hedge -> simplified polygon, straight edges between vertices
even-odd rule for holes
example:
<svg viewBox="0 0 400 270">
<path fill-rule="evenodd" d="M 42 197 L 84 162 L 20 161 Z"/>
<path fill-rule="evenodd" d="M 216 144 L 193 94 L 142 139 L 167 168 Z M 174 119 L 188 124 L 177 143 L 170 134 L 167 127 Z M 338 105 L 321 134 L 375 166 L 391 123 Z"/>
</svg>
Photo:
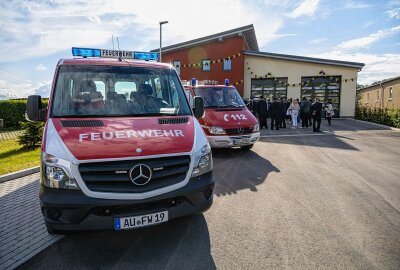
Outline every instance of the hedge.
<svg viewBox="0 0 400 270">
<path fill-rule="evenodd" d="M 400 109 L 384 109 L 376 108 L 372 109 L 368 107 L 360 106 L 356 106 L 355 113 L 355 118 L 361 120 L 377 123 L 381 124 L 398 128 L 400 128 Z"/>
<path fill-rule="evenodd" d="M 4 127 L 21 128 L 19 122 L 23 122 L 26 121 L 25 118 L 26 106 L 27 100 L 0 100 L 0 119 L 4 119 Z M 47 106 L 48 100 L 46 99 L 47 100 L 42 100 L 42 108 L 48 107 Z"/>
</svg>

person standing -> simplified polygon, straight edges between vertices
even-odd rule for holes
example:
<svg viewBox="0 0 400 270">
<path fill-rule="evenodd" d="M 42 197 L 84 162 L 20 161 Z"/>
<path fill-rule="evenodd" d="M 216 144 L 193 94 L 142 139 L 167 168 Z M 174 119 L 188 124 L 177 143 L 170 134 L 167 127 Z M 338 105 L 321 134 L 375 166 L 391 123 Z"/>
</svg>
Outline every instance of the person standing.
<svg viewBox="0 0 400 270">
<path fill-rule="evenodd" d="M 311 103 L 308 101 L 306 97 L 303 97 L 301 102 L 300 105 L 300 113 L 301 117 L 302 127 L 304 127 L 308 128 L 309 124 L 309 119 Z"/>
<path fill-rule="evenodd" d="M 257 104 L 257 112 L 259 119 L 259 123 L 261 130 L 263 127 L 268 128 L 267 122 L 267 118 L 268 106 L 263 96 L 260 96 L 260 99 Z"/>
<path fill-rule="evenodd" d="M 315 98 L 315 102 L 312 104 L 310 108 L 311 114 L 313 121 L 313 132 L 320 132 L 321 117 L 322 111 L 322 105 L 319 98 Z M 317 123 L 317 127 L 316 125 Z"/>
<path fill-rule="evenodd" d="M 309 125 L 310 126 L 312 126 L 312 116 L 310 111 L 308 119 Z M 313 99 L 311 98 L 309 99 L 310 107 L 313 102 Z"/>
<path fill-rule="evenodd" d="M 280 112 L 280 104 L 278 103 L 276 98 L 274 97 L 271 104 L 270 105 L 269 110 L 269 114 L 271 118 L 271 130 L 273 130 L 275 124 L 276 130 L 279 130 L 279 125 L 278 121 Z"/>
<path fill-rule="evenodd" d="M 290 105 L 288 111 L 289 109 L 292 120 L 292 128 L 296 128 L 298 124 L 298 116 L 300 111 L 300 107 L 298 103 L 297 99 L 293 99 L 293 101 Z"/>
<path fill-rule="evenodd" d="M 330 98 L 329 100 L 328 98 L 328 101 L 325 106 L 326 116 L 327 121 L 328 119 L 328 125 L 331 126 L 331 120 L 334 115 L 333 105 Z"/>
</svg>

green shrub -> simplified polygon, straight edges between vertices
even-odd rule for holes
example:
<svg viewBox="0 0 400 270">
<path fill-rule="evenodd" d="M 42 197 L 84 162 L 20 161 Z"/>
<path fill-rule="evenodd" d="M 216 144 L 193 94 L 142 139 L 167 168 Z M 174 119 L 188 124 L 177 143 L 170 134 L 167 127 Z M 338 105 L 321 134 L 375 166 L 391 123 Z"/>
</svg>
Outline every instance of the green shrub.
<svg viewBox="0 0 400 270">
<path fill-rule="evenodd" d="M 376 108 L 372 109 L 368 107 L 362 106 L 360 104 L 356 104 L 355 113 L 355 118 L 361 120 L 372 122 L 389 126 L 394 126 L 392 127 L 400 128 L 400 109 L 386 109 Z"/>
<path fill-rule="evenodd" d="M 34 148 L 38 146 L 40 146 L 42 138 L 44 122 L 31 122 L 27 121 L 25 122 L 20 122 L 20 124 L 24 130 L 23 134 L 19 136 L 18 140 L 19 144 L 23 146 L 23 148 L 29 149 Z"/>
<path fill-rule="evenodd" d="M 7 128 L 21 128 L 20 123 L 26 121 L 25 118 L 26 106 L 27 100 L 25 99 L 23 100 L 1 100 L 0 103 L 0 119 L 4 119 L 4 127 Z M 47 106 L 48 100 L 46 99 L 47 100 L 42 100 L 42 108 L 48 107 Z"/>
</svg>

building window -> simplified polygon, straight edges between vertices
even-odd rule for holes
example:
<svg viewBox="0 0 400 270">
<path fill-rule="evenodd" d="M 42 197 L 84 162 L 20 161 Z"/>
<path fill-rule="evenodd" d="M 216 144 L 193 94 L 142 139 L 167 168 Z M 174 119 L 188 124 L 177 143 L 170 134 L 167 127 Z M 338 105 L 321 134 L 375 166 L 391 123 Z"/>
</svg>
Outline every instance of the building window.
<svg viewBox="0 0 400 270">
<path fill-rule="evenodd" d="M 207 59 L 203 59 L 202 62 L 202 71 L 210 71 L 211 67 L 211 60 Z"/>
<path fill-rule="evenodd" d="M 266 79 L 252 79 L 251 82 L 251 96 L 254 97 L 258 97 L 262 95 L 267 99 L 273 100 L 271 99 L 274 97 L 279 97 L 279 98 L 288 96 L 287 95 L 287 86 L 288 78 L 279 78 L 271 79 L 273 78 L 270 78 Z"/>
<path fill-rule="evenodd" d="M 369 93 L 367 93 L 367 98 L 365 103 L 368 104 L 369 102 Z"/>
<path fill-rule="evenodd" d="M 389 100 L 392 100 L 393 92 L 393 90 L 391 86 L 389 89 Z"/>
<path fill-rule="evenodd" d="M 380 100 L 380 90 L 378 90 L 377 93 L 376 101 L 379 102 Z"/>
<path fill-rule="evenodd" d="M 173 66 L 174 66 L 179 76 L 180 74 L 180 60 L 174 60 L 173 62 Z"/>
<path fill-rule="evenodd" d="M 302 84 L 301 85 L 301 98 L 305 97 L 310 100 L 315 100 L 315 98 L 320 98 L 321 103 L 325 103 L 329 100 L 331 100 L 334 109 L 334 113 L 335 117 L 339 116 L 341 84 L 341 77 L 337 76 L 331 77 L 302 77 L 301 80 Z"/>
<path fill-rule="evenodd" d="M 232 69 L 232 60 L 227 58 L 225 60 L 224 58 L 223 65 L 223 71 L 231 71 Z"/>
</svg>

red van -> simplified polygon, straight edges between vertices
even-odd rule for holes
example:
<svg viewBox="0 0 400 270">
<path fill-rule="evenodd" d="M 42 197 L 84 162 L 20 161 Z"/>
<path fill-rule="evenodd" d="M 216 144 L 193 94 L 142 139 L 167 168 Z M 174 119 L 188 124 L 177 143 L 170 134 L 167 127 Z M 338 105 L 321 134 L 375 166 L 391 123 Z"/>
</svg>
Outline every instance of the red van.
<svg viewBox="0 0 400 270">
<path fill-rule="evenodd" d="M 198 96 L 203 98 L 204 102 L 204 115 L 199 120 L 202 127 L 212 148 L 239 147 L 243 149 L 248 150 L 252 148 L 255 142 L 259 140 L 260 134 L 258 121 L 248 109 L 234 86 L 230 86 L 228 79 L 223 86 L 214 81 L 208 81 L 198 82 L 193 78 L 190 85 L 185 85 L 186 96 L 189 98 L 190 103 L 193 103 L 194 97 Z"/>
<path fill-rule="evenodd" d="M 74 59 L 61 59 L 56 67 L 48 108 L 40 109 L 40 96 L 28 97 L 27 112 L 28 118 L 33 121 L 45 121 L 45 126 L 41 151 L 41 172 L 40 203 L 46 226 L 50 233 L 65 233 L 73 231 L 100 229 L 124 230 L 158 224 L 178 217 L 206 211 L 212 205 L 214 182 L 212 175 L 213 164 L 210 146 L 196 117 L 201 117 L 204 112 L 202 97 L 194 97 L 194 114 L 185 96 L 184 89 L 174 68 L 169 65 L 150 61 L 158 58 L 158 54 L 136 52 L 78 48 L 73 48 Z"/>
</svg>

